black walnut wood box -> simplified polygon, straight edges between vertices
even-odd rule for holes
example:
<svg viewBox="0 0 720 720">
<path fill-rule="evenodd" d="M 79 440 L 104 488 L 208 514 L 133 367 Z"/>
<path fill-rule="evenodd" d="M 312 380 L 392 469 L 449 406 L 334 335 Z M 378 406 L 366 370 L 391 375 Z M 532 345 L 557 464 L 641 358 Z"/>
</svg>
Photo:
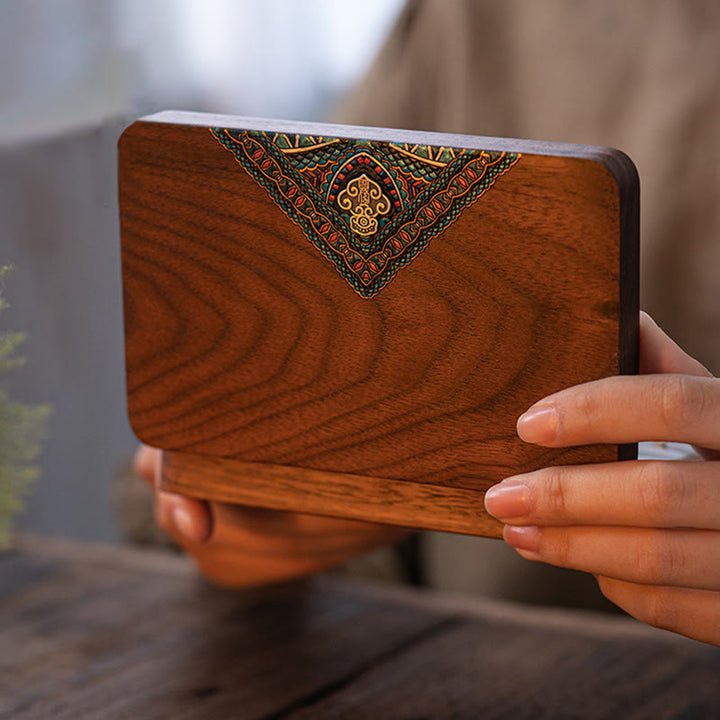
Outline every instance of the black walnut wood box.
<svg viewBox="0 0 720 720">
<path fill-rule="evenodd" d="M 619 151 L 598 147 L 166 112 L 132 123 L 119 143 L 119 177 L 129 418 L 140 440 L 164 450 L 163 484 L 166 489 L 200 498 L 496 537 L 502 526 L 483 512 L 483 492 L 504 477 L 543 466 L 606 461 L 634 456 L 636 447 L 599 446 L 552 450 L 526 445 L 515 435 L 516 418 L 535 401 L 559 389 L 605 376 L 637 372 L 638 298 L 638 179 L 632 162 Z"/>
</svg>

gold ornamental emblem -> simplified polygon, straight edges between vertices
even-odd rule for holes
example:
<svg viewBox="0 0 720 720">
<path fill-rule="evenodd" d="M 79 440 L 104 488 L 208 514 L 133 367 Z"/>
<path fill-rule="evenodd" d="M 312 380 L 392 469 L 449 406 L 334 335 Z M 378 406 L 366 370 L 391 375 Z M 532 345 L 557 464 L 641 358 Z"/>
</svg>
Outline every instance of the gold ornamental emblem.
<svg viewBox="0 0 720 720">
<path fill-rule="evenodd" d="M 337 199 L 338 206 L 343 210 L 350 211 L 351 216 L 350 225 L 354 232 L 365 237 L 375 234 L 378 228 L 377 216 L 386 214 L 390 209 L 390 201 L 383 193 L 381 187 L 373 180 L 364 174 L 351 180 L 343 190 L 338 194 Z"/>
</svg>

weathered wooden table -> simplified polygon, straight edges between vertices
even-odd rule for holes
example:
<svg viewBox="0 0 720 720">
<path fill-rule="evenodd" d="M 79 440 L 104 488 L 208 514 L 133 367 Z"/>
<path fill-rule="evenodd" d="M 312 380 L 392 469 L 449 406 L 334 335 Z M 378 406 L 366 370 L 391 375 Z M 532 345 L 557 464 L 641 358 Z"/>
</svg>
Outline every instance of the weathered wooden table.
<svg viewBox="0 0 720 720">
<path fill-rule="evenodd" d="M 245 592 L 222 591 L 203 582 L 183 558 L 123 549 L 92 546 L 47 539 L 23 538 L 15 551 L 0 554 L 0 717 L 14 720 L 116 718 L 185 720 L 191 718 L 367 718 L 378 719 L 491 718 L 719 718 L 720 710 L 720 650 L 651 629 L 624 618 L 516 607 L 475 600 L 463 600 L 327 577 Z"/>
</svg>

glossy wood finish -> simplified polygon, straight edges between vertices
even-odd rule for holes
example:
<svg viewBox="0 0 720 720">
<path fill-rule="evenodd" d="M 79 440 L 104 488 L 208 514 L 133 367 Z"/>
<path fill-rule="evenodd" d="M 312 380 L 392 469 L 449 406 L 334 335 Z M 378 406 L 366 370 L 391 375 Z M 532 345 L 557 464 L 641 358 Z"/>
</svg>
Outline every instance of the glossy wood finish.
<svg viewBox="0 0 720 720">
<path fill-rule="evenodd" d="M 513 718 L 519 720 L 541 717 L 623 720 L 720 717 L 717 677 L 720 650 L 622 619 L 582 612 L 522 608 L 474 599 L 460 599 L 330 577 L 242 592 L 221 591 L 202 582 L 183 557 L 37 538 L 23 540 L 18 551 L 0 553 L 0 717 L 4 720 L 88 720 L 233 718 L 237 720 L 372 719 Z"/>
<path fill-rule="evenodd" d="M 217 501 L 305 513 L 328 515 L 391 524 L 403 524 L 421 528 L 441 527 L 444 531 L 501 537 L 502 525 L 484 512 L 481 497 L 476 490 L 366 476 L 335 473 L 262 463 L 249 463 L 237 460 L 166 451 L 163 455 L 163 487 L 190 497 L 211 498 Z"/>
<path fill-rule="evenodd" d="M 563 387 L 619 372 L 637 371 L 637 181 L 631 164 L 622 154 L 604 149 L 351 128 L 291 126 L 283 130 L 510 150 L 522 152 L 520 161 L 372 299 L 360 298 L 208 130 L 211 125 L 259 128 L 261 124 L 235 119 L 176 114 L 134 123 L 120 142 L 120 193 L 129 413 L 131 424 L 142 441 L 184 455 L 168 466 L 219 467 L 212 457 L 240 461 L 219 472 L 166 475 L 166 487 L 201 496 L 290 508 L 378 520 L 419 527 L 497 534 L 497 525 L 484 519 L 474 524 L 471 514 L 482 515 L 482 492 L 507 475 L 553 464 L 605 461 L 617 458 L 617 446 L 551 451 L 524 445 L 515 434 L 515 419 L 534 401 Z M 329 500 L 336 491 L 325 480 L 342 475 L 343 501 Z M 265 492 L 279 471 L 283 475 L 282 492 Z M 276 466 L 303 469 L 296 481 Z M 311 477 L 320 483 L 318 492 L 306 492 Z"/>
</svg>

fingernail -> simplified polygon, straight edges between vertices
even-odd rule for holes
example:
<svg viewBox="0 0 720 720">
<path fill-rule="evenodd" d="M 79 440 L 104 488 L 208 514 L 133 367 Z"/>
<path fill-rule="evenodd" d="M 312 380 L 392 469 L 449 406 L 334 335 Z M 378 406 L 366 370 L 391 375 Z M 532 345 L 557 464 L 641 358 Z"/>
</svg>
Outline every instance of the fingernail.
<svg viewBox="0 0 720 720">
<path fill-rule="evenodd" d="M 521 482 L 510 480 L 506 480 L 501 483 L 490 488 L 485 495 L 485 507 L 488 513 L 499 519 L 515 518 L 527 515 L 530 508 L 530 488 Z"/>
<path fill-rule="evenodd" d="M 506 542 L 517 549 L 535 553 L 539 550 L 540 542 L 540 531 L 538 527 L 534 526 L 517 526 L 505 525 L 503 532 L 503 537 Z"/>
<path fill-rule="evenodd" d="M 191 516 L 185 508 L 181 506 L 177 506 L 173 508 L 172 515 L 174 523 L 178 531 L 189 540 L 195 540 L 195 528 Z"/>
<path fill-rule="evenodd" d="M 557 411 L 554 406 L 547 406 L 532 407 L 522 415 L 520 417 L 517 422 L 517 432 L 521 439 L 527 442 L 539 444 L 551 442 L 556 437 L 558 428 L 559 418 Z"/>
</svg>

